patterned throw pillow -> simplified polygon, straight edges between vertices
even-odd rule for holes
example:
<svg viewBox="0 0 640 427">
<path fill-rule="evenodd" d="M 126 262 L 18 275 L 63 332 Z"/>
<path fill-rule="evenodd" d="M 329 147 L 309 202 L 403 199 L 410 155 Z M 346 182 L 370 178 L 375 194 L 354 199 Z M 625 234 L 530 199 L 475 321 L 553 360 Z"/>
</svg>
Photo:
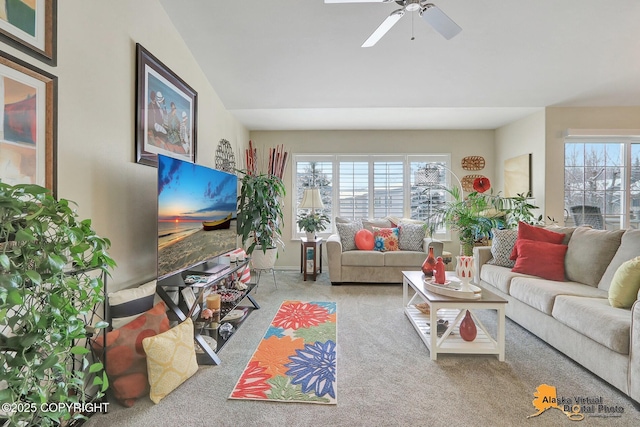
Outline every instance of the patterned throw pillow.
<svg viewBox="0 0 640 427">
<path fill-rule="evenodd" d="M 156 404 L 194 374 L 198 369 L 194 343 L 194 329 L 192 319 L 188 318 L 183 323 L 163 333 L 143 340 L 142 344 L 147 355 L 147 365 L 150 388 L 150 399 Z"/>
<path fill-rule="evenodd" d="M 114 329 L 122 327 L 135 319 L 140 315 L 151 309 L 153 306 L 156 288 L 156 282 L 155 280 L 135 288 L 119 290 L 115 292 L 109 293 L 108 298 L 110 309 L 109 313 L 111 318 L 111 325 Z"/>
<path fill-rule="evenodd" d="M 423 251 L 423 243 L 425 236 L 425 224 L 401 223 L 398 228 L 399 230 L 399 250 L 419 251 Z"/>
<path fill-rule="evenodd" d="M 153 308 L 126 325 L 107 333 L 106 340 L 106 371 L 114 397 L 123 405 L 129 407 L 134 406 L 136 399 L 148 394 L 149 386 L 147 374 L 147 361 L 142 341 L 147 338 L 169 330 L 169 323 L 164 302 L 158 302 Z M 98 355 L 102 354 L 103 339 L 101 334 L 92 344 L 94 350 Z"/>
<path fill-rule="evenodd" d="M 361 222 L 352 222 L 348 223 L 335 223 L 342 245 L 342 250 L 345 251 L 357 250 L 355 242 L 355 235 L 362 227 Z"/>
<path fill-rule="evenodd" d="M 510 257 L 515 245 L 518 233 L 517 229 L 502 230 L 492 229 L 493 236 L 491 250 L 493 257 L 488 263 L 494 265 L 511 268 L 513 268 L 515 264 L 515 260 L 511 260 Z"/>
<path fill-rule="evenodd" d="M 383 252 L 388 251 L 395 251 L 399 250 L 399 232 L 398 228 L 383 228 L 373 227 L 374 241 L 374 250 Z"/>
</svg>

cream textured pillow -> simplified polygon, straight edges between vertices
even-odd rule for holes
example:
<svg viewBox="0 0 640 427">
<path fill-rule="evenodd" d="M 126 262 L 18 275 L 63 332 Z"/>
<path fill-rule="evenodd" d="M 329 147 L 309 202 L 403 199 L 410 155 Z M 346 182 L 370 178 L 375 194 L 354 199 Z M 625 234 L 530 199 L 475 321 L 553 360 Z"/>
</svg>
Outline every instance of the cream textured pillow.
<svg viewBox="0 0 640 427">
<path fill-rule="evenodd" d="M 629 308 L 633 305 L 637 298 L 640 290 L 640 257 L 637 257 L 623 263 L 614 274 L 608 293 L 609 302 L 612 307 L 621 308 Z"/>
<path fill-rule="evenodd" d="M 150 387 L 150 399 L 156 404 L 195 373 L 198 369 L 194 344 L 194 330 L 192 321 L 190 317 L 186 321 L 163 333 L 142 340 L 143 347 L 147 357 L 147 368 Z"/>
<path fill-rule="evenodd" d="M 574 231 L 569 241 L 565 259 L 565 266 L 566 276 L 568 280 L 585 284 L 590 286 L 597 287 L 607 268 L 614 256 L 620 245 L 622 236 L 626 230 L 597 230 L 584 227 L 578 227 Z"/>
<path fill-rule="evenodd" d="M 111 323 L 113 328 L 116 329 L 121 327 L 136 319 L 140 315 L 151 309 L 154 305 L 154 300 L 156 289 L 156 281 L 154 280 L 136 288 L 126 289 L 114 292 L 108 293 L 108 300 L 110 308 Z"/>
</svg>

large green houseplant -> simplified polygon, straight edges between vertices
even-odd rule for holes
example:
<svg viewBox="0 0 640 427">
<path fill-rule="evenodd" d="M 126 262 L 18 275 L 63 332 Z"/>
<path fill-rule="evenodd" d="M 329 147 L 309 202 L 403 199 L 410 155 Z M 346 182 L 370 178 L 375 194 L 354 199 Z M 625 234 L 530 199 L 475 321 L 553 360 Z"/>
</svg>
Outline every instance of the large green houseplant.
<svg viewBox="0 0 640 427">
<path fill-rule="evenodd" d="M 103 320 L 92 325 L 86 324 L 96 306 L 103 303 L 103 286 L 102 273 L 116 265 L 108 254 L 109 240 L 98 236 L 92 228 L 90 220 L 79 220 L 69 201 L 64 199 L 56 200 L 48 189 L 35 185 L 9 185 L 0 182 L 0 373 L 0 402 L 11 404 L 0 415 L 0 419 L 8 419 L 10 425 L 31 426 L 46 426 L 63 424 L 83 416 L 70 406 L 62 405 L 84 402 L 88 388 L 98 386 L 98 396 L 106 390 L 108 384 L 101 362 L 90 364 L 86 342 L 89 335 L 88 327 L 103 328 L 108 325 Z M 87 384 L 88 374 L 96 374 L 92 384 Z M 48 403 L 61 403 L 54 406 L 42 406 Z"/>
<path fill-rule="evenodd" d="M 540 222 L 540 217 L 536 220 L 532 210 L 538 208 L 528 202 L 528 196 L 520 194 L 515 197 L 507 198 L 492 192 L 486 193 L 490 188 L 490 181 L 486 178 L 477 178 L 473 185 L 474 191 L 464 197 L 459 188 L 455 187 L 446 190 L 452 198 L 437 209 L 429 224 L 432 229 L 439 225 L 445 224 L 453 231 L 457 232 L 460 243 L 460 251 L 461 255 L 471 256 L 473 252 L 473 246 L 489 239 L 493 228 L 504 229 L 516 228 L 520 220 L 532 224 Z"/>
<path fill-rule="evenodd" d="M 246 251 L 250 255 L 257 249 L 266 254 L 268 249 L 273 249 L 284 245 L 281 239 L 282 233 L 281 229 L 283 222 L 282 200 L 286 193 L 284 184 L 280 178 L 272 174 L 258 174 L 245 171 L 237 171 L 243 175 L 241 182 L 241 188 L 238 198 L 237 231 L 246 247 Z"/>
</svg>

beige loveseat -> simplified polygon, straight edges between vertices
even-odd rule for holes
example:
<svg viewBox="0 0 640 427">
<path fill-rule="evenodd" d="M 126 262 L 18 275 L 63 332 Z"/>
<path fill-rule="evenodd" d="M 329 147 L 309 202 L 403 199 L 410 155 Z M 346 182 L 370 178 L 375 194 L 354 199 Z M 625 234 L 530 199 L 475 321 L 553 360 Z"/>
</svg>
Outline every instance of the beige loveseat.
<svg viewBox="0 0 640 427">
<path fill-rule="evenodd" d="M 330 281 L 335 285 L 342 283 L 402 283 L 402 270 L 419 270 L 428 255 L 429 247 L 433 247 L 435 257 L 443 256 L 445 263 L 450 263 L 452 254 L 443 251 L 443 243 L 437 240 L 425 237 L 426 229 L 424 222 L 406 218 L 388 216 L 384 218 L 368 219 L 364 218 L 358 219 L 335 217 L 335 223 L 338 233 L 330 236 L 326 242 Z M 394 248 L 399 250 L 382 251 L 378 250 L 358 250 L 354 241 L 355 234 L 363 228 L 373 232 L 377 228 L 398 228 L 398 246 Z"/>
<path fill-rule="evenodd" d="M 381 252 L 373 250 L 355 250 L 343 251 L 343 246 L 338 234 L 333 234 L 327 240 L 326 244 L 329 269 L 329 276 L 332 284 L 337 285 L 343 283 L 402 283 L 402 270 L 418 270 L 424 262 L 428 254 L 429 245 L 433 247 L 435 256 L 440 256 L 443 251 L 443 243 L 429 238 L 424 238 L 423 251 L 414 251 L 402 250 L 386 252 Z"/>
<path fill-rule="evenodd" d="M 606 231 L 579 227 L 575 229 L 560 229 L 566 234 L 565 241 L 569 245 L 564 259 L 566 281 L 562 282 L 542 279 L 538 277 L 513 272 L 507 267 L 487 264 L 493 257 L 491 247 L 474 247 L 476 271 L 475 282 L 508 300 L 506 311 L 507 316 L 580 364 L 628 395 L 636 402 L 640 402 L 640 303 L 636 300 L 631 309 L 615 308 L 610 305 L 608 298 L 608 290 L 614 275 L 622 263 L 640 255 L 640 230 L 628 230 Z"/>
</svg>

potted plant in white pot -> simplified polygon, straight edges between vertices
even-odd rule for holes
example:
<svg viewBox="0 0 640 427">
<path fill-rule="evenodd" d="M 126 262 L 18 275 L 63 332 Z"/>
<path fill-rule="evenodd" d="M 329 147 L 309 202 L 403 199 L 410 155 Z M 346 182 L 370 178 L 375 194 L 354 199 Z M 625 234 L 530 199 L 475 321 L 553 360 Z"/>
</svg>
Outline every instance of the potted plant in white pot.
<svg viewBox="0 0 640 427">
<path fill-rule="evenodd" d="M 306 236 L 309 241 L 315 240 L 317 231 L 318 232 L 326 230 L 328 224 L 330 220 L 328 216 L 324 214 L 318 213 L 310 213 L 306 214 L 298 214 L 297 224 L 300 229 L 306 231 Z"/>
<path fill-rule="evenodd" d="M 238 171 L 243 175 L 238 201 L 237 224 L 237 231 L 240 236 L 248 254 L 252 257 L 252 264 L 255 269 L 269 269 L 274 267 L 277 256 L 278 245 L 283 246 L 281 227 L 283 223 L 282 200 L 286 193 L 282 179 L 272 174 L 258 174 L 245 171 Z"/>
</svg>

